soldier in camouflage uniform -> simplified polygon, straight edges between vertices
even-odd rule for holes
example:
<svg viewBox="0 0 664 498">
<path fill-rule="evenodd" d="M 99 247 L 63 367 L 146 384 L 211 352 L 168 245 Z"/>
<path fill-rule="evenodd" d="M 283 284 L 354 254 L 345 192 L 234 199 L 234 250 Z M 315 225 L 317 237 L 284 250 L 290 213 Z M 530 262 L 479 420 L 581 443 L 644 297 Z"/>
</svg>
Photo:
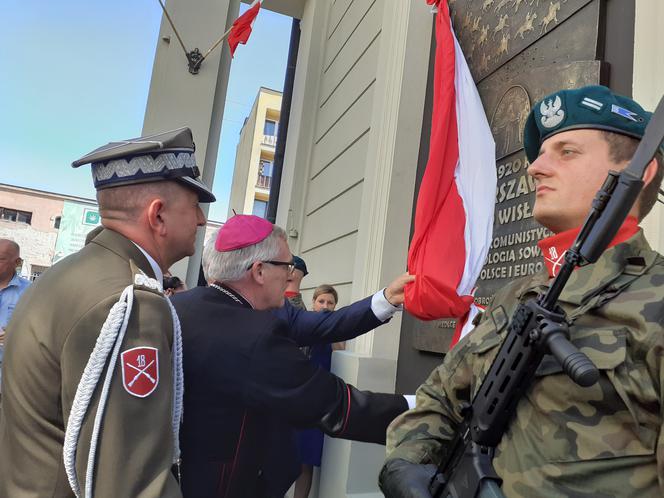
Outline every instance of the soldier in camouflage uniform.
<svg viewBox="0 0 664 498">
<path fill-rule="evenodd" d="M 664 495 L 664 442 L 662 406 L 664 387 L 664 257 L 651 249 L 637 223 L 653 208 L 662 179 L 663 163 L 661 154 L 649 164 L 644 179 L 647 185 L 613 243 L 596 264 L 575 269 L 558 301 L 571 321 L 571 341 L 595 363 L 601 373 L 598 383 L 586 389 L 575 384 L 552 357 L 546 355 L 495 452 L 494 468 L 503 481 L 502 490 L 507 497 L 652 497 Z M 632 100 L 612 94 L 607 88 L 596 86 L 558 92 L 535 105 L 526 124 L 524 142 L 537 188 L 534 217 L 556 235 L 541 243 L 544 250 L 563 242 L 569 247 L 590 208 L 590 202 L 609 170 L 625 168 L 651 116 Z M 417 407 L 399 416 L 388 428 L 387 447 L 388 456 L 379 478 L 386 497 L 429 498 L 428 484 L 461 420 L 460 403 L 471 401 L 495 358 L 516 305 L 544 291 L 557 267 L 554 259 L 543 272 L 515 282 L 498 292 L 474 331 L 456 346 L 417 391 Z"/>
<path fill-rule="evenodd" d="M 293 256 L 294 270 L 290 276 L 289 279 L 288 285 L 285 292 L 285 296 L 289 303 L 298 309 L 307 310 L 307 308 L 302 298 L 302 295 L 300 291 L 300 287 L 302 280 L 308 273 L 305 261 L 301 258 L 297 256 Z"/>
</svg>

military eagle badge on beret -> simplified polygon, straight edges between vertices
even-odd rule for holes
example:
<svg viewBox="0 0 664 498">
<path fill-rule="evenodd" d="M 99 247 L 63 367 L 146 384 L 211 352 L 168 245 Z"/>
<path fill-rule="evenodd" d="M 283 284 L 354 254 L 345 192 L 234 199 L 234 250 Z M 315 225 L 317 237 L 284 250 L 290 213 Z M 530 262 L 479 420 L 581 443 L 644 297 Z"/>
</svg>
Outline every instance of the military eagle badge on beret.
<svg viewBox="0 0 664 498">
<path fill-rule="evenodd" d="M 555 99 L 543 100 L 540 106 L 540 111 L 542 115 L 541 122 L 543 126 L 550 129 L 558 126 L 563 120 L 565 116 L 565 112 L 562 108 L 562 102 L 560 96 L 556 96 Z"/>
</svg>

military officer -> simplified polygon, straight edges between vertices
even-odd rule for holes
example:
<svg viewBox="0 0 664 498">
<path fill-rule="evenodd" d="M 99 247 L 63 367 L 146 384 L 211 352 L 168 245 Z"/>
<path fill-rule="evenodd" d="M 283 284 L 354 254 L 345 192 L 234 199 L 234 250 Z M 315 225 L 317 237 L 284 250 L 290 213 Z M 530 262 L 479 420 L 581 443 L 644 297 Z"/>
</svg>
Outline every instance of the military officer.
<svg viewBox="0 0 664 498">
<path fill-rule="evenodd" d="M 664 258 L 649 246 L 638 224 L 652 208 L 663 176 L 662 152 L 647 167 L 640 197 L 611 245 L 595 264 L 575 269 L 559 300 L 573 324 L 570 329 L 571 341 L 591 358 L 600 371 L 600 381 L 590 388 L 581 388 L 563 373 L 556 361 L 544 361 L 536 373 L 534 381 L 518 405 L 515 416 L 497 448 L 493 464 L 502 481 L 502 492 L 508 497 L 658 497 L 664 495 L 664 447 L 662 410 L 664 377 Z M 555 234 L 539 243 L 547 265 L 543 272 L 517 281 L 498 292 L 475 330 L 454 348 L 418 390 L 416 408 L 398 417 L 388 429 L 387 459 L 379 479 L 386 497 L 429 497 L 428 484 L 462 418 L 460 411 L 463 402 L 471 401 L 500 347 L 508 319 L 519 302 L 532 298 L 546 288 L 589 211 L 593 197 L 610 171 L 624 169 L 635 150 L 651 115 L 635 102 L 601 86 L 559 91 L 534 106 L 525 125 L 525 151 L 531 164 L 528 171 L 536 183 L 535 219 Z"/>
<path fill-rule="evenodd" d="M 185 498 L 282 498 L 300 472 L 292 426 L 305 427 L 317 426 L 332 436 L 384 444 L 386 425 L 409 406 L 403 396 L 360 391 L 310 362 L 297 346 L 333 341 L 358 335 L 382 324 L 403 301 L 403 285 L 412 279 L 403 275 L 384 290 L 335 313 L 306 312 L 284 303 L 284 291 L 294 266 L 284 230 L 259 217 L 239 215 L 228 220 L 214 240 L 209 241 L 204 250 L 203 263 L 210 286 L 196 288 L 172 297 L 182 324 L 185 361 L 185 416 L 181 434 L 182 446 L 182 481 Z"/>
<path fill-rule="evenodd" d="M 7 333 L 6 353 L 3 368 L 0 432 L 0 497 L 180 497 L 181 491 L 171 469 L 179 454 L 178 435 L 182 401 L 182 376 L 179 328 L 174 325 L 174 312 L 161 291 L 162 272 L 183 257 L 194 253 L 196 229 L 206 222 L 198 202 L 214 202 L 214 195 L 199 179 L 191 132 L 187 127 L 166 133 L 110 143 L 73 162 L 74 168 L 91 162 L 103 228 L 83 249 L 50 268 L 29 290 L 18 305 Z"/>
</svg>

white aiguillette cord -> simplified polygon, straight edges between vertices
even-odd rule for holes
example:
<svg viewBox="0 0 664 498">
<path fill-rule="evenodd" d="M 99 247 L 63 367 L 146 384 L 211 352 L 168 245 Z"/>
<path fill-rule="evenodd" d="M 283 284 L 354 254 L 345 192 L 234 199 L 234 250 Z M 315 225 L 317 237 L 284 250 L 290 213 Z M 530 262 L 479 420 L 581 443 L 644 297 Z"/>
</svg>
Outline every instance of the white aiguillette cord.
<svg viewBox="0 0 664 498">
<path fill-rule="evenodd" d="M 81 498 L 80 486 L 76 470 L 76 451 L 83 419 L 88 409 L 91 399 L 98 384 L 109 354 L 112 349 L 112 355 L 104 380 L 96 414 L 91 438 L 86 471 L 85 498 L 93 498 L 94 472 L 96 449 L 113 373 L 132 310 L 135 285 L 162 291 L 160 283 L 144 275 L 136 274 L 134 285 L 127 286 L 123 291 L 118 301 L 111 309 L 98 337 L 90 357 L 84 370 L 75 395 L 65 433 L 63 448 L 64 466 L 70 486 L 76 497 Z M 173 463 L 180 465 L 179 430 L 183 409 L 183 375 L 181 330 L 180 323 L 172 303 L 167 299 L 173 322 L 173 388 L 174 396 L 172 410 L 172 424 L 174 451 Z"/>
</svg>

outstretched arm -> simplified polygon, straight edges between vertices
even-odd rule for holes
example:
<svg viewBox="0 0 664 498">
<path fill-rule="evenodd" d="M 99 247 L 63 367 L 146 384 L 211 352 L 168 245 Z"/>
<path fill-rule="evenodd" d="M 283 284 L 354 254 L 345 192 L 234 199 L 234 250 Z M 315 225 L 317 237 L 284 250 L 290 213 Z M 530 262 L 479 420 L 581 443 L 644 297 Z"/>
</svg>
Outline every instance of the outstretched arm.
<svg viewBox="0 0 664 498">
<path fill-rule="evenodd" d="M 274 311 L 275 315 L 289 324 L 288 336 L 301 346 L 338 342 L 352 339 L 369 331 L 387 322 L 403 303 L 405 285 L 413 281 L 415 277 L 404 273 L 398 277 L 385 288 L 375 294 L 336 311 L 319 313 L 302 310 L 291 305 L 286 301 L 284 306 Z"/>
</svg>

